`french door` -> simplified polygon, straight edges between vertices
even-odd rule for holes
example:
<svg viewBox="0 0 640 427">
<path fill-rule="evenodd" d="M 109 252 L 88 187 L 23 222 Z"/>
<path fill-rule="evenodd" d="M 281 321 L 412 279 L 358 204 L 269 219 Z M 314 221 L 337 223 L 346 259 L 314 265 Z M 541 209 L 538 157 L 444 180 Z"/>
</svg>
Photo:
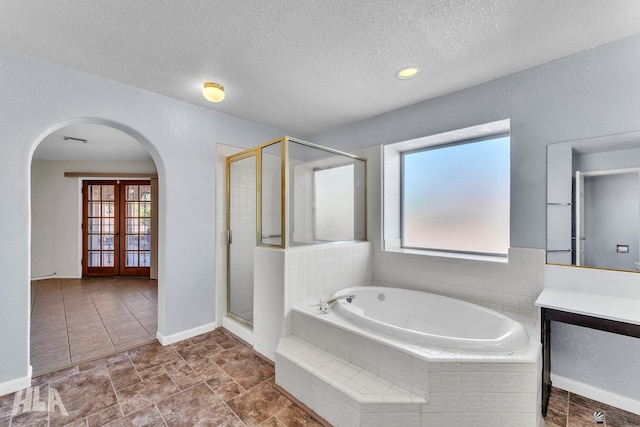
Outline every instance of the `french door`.
<svg viewBox="0 0 640 427">
<path fill-rule="evenodd" d="M 125 181 L 107 180 L 84 180 L 83 185 L 83 258 L 82 264 L 84 276 L 149 276 L 151 263 L 151 183 L 147 180 L 129 180 Z"/>
</svg>

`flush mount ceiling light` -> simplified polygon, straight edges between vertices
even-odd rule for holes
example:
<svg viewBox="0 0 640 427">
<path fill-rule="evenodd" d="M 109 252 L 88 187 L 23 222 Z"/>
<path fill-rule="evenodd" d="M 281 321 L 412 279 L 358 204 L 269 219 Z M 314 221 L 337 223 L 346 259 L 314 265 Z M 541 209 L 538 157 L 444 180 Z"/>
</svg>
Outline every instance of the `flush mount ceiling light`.
<svg viewBox="0 0 640 427">
<path fill-rule="evenodd" d="M 204 83 L 202 92 L 204 97 L 209 101 L 214 103 L 221 102 L 225 98 L 224 87 L 217 83 L 209 82 Z"/>
<path fill-rule="evenodd" d="M 402 79 L 410 79 L 416 76 L 420 71 L 420 69 L 416 67 L 405 67 L 398 70 L 395 74 L 397 78 Z"/>
</svg>

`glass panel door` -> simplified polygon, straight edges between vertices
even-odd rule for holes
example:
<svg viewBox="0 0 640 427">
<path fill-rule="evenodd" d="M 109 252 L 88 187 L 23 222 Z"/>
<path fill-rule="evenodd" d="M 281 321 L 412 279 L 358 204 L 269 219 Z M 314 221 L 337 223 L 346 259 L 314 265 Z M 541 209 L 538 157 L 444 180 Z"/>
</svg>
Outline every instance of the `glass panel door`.
<svg viewBox="0 0 640 427">
<path fill-rule="evenodd" d="M 119 198 L 118 194 L 119 188 L 116 181 L 84 181 L 83 185 L 84 213 L 83 229 L 84 245 L 83 275 L 104 276 L 118 275 L 119 269 L 119 258 L 117 249 L 119 244 L 118 222 L 117 218 Z"/>
<path fill-rule="evenodd" d="M 229 192 L 228 197 L 228 231 L 229 235 L 228 244 L 228 315 L 252 328 L 253 322 L 253 252 L 256 245 L 257 228 L 256 223 L 256 156 L 253 154 L 237 160 L 231 160 L 228 164 L 227 188 Z"/>
<path fill-rule="evenodd" d="M 115 276 L 124 275 L 149 276 L 151 261 L 151 188 L 150 181 L 83 181 L 83 276 Z"/>
<path fill-rule="evenodd" d="M 123 185 L 121 208 L 121 221 L 125 224 L 122 228 L 124 234 L 120 249 L 122 262 L 120 275 L 129 275 L 148 276 L 150 271 L 151 251 L 151 186 L 149 181 L 124 181 L 120 184 Z"/>
</svg>

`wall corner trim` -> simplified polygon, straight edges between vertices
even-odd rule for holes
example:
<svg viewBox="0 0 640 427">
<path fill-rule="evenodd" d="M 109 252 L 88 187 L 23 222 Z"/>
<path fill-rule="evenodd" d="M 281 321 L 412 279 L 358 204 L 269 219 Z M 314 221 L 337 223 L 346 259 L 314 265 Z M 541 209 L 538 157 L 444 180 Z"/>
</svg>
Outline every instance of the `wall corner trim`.
<svg viewBox="0 0 640 427">
<path fill-rule="evenodd" d="M 640 401 L 630 397 L 618 394 L 569 378 L 557 375 L 551 373 L 551 379 L 553 386 L 603 403 L 634 413 L 640 413 Z"/>
<path fill-rule="evenodd" d="M 0 383 L 0 396 L 2 396 L 27 388 L 31 386 L 32 372 L 32 367 L 33 366 L 29 365 L 27 375 L 23 377 L 18 378 Z"/>
<path fill-rule="evenodd" d="M 168 345 L 208 332 L 212 331 L 218 327 L 216 322 L 205 324 L 197 327 L 173 334 L 165 336 L 158 331 L 156 337 L 160 343 L 164 346 Z"/>
</svg>

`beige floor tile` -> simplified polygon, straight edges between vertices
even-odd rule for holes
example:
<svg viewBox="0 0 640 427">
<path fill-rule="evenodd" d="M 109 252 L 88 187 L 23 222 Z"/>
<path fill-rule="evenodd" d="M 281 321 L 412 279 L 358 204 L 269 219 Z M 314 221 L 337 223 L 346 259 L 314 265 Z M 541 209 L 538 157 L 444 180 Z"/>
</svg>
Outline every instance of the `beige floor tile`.
<svg viewBox="0 0 640 427">
<path fill-rule="evenodd" d="M 89 279 L 50 279 L 31 282 L 32 305 L 31 328 L 31 363 L 35 372 L 40 373 L 66 366 L 72 363 L 91 359 L 113 353 L 117 349 L 127 349 L 154 341 L 157 328 L 157 281 L 140 278 L 93 278 Z M 144 321 L 138 320 L 137 315 Z"/>
</svg>

